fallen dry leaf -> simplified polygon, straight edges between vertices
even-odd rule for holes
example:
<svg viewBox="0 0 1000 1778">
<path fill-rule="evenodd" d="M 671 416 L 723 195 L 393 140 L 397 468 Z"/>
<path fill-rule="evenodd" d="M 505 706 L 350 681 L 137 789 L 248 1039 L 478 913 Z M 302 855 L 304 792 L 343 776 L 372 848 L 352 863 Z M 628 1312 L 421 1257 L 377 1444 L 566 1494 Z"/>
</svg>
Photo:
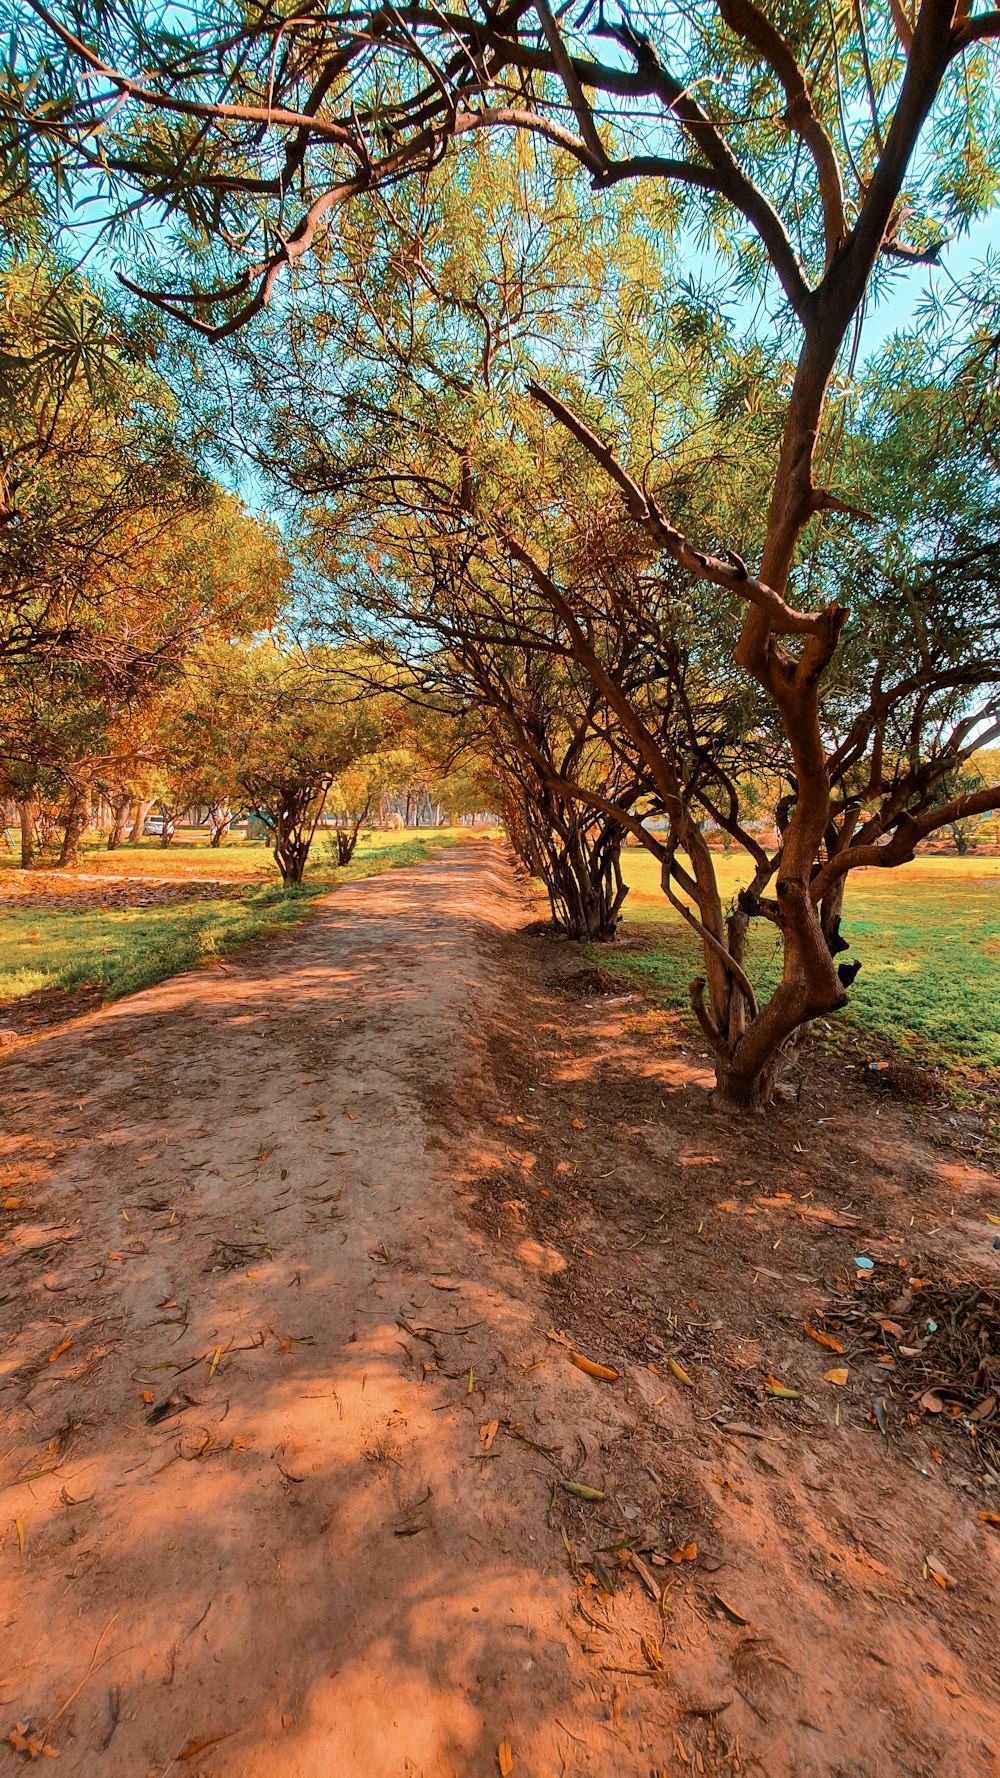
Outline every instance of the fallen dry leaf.
<svg viewBox="0 0 1000 1778">
<path fill-rule="evenodd" d="M 54 1362 L 66 1351 L 73 1345 L 73 1341 L 72 1337 L 67 1337 L 48 1355 L 47 1362 L 50 1364 Z"/>
<path fill-rule="evenodd" d="M 952 1577 L 938 1557 L 927 1557 L 924 1566 L 925 1575 L 934 1580 L 942 1589 L 947 1590 L 955 1587 L 959 1583 Z"/>
<path fill-rule="evenodd" d="M 637 1573 L 656 1603 L 660 1603 L 662 1592 L 650 1571 L 635 1551 L 629 1552 L 630 1564 Z"/>
<path fill-rule="evenodd" d="M 188 1742 L 177 1756 L 178 1760 L 186 1762 L 195 1758 L 201 1753 L 211 1747 L 229 1738 L 234 1731 L 227 1731 L 218 1735 L 206 1737 Z"/>
<path fill-rule="evenodd" d="M 480 1427 L 479 1432 L 483 1445 L 484 1453 L 489 1451 L 497 1433 L 499 1424 L 498 1419 L 494 1419 Z"/>
<path fill-rule="evenodd" d="M 698 1547 L 696 1542 L 691 1542 L 683 1546 L 676 1546 L 668 1552 L 668 1558 L 672 1563 L 679 1564 L 689 1561 L 694 1561 L 697 1557 Z"/>
<path fill-rule="evenodd" d="M 983 1522 L 996 1527 L 1000 1528 L 1000 1513 L 986 1509 L 978 1511 L 978 1519 Z"/>
<path fill-rule="evenodd" d="M 927 1390 L 919 1399 L 919 1405 L 927 1412 L 937 1414 L 943 1410 L 944 1403 L 940 1395 L 935 1390 Z"/>
<path fill-rule="evenodd" d="M 849 1374 L 847 1367 L 838 1367 L 827 1371 L 824 1375 L 824 1379 L 829 1381 L 839 1386 L 847 1385 Z"/>
<path fill-rule="evenodd" d="M 497 1758 L 501 1778 L 508 1778 L 513 1769 L 513 1754 L 509 1743 L 505 1740 L 499 1744 L 497 1751 Z"/>
<path fill-rule="evenodd" d="M 805 1217 L 825 1223 L 838 1228 L 851 1228 L 859 1225 L 862 1219 L 844 1212 L 836 1212 L 825 1206 L 806 1204 L 797 1205 L 797 1213 Z"/>
<path fill-rule="evenodd" d="M 569 1354 L 572 1362 L 587 1375 L 598 1380 L 614 1381 L 618 1380 L 619 1374 L 616 1370 L 602 1365 L 591 1360 L 571 1349 Z"/>
<path fill-rule="evenodd" d="M 787 1386 L 768 1373 L 766 1380 L 769 1393 L 777 1399 L 797 1399 L 798 1391 Z"/>
<path fill-rule="evenodd" d="M 31 1761 L 43 1757 L 56 1758 L 60 1757 L 60 1752 L 49 1744 L 42 1733 L 32 1734 L 30 1724 L 16 1723 L 5 1739 L 16 1752 L 26 1754 Z"/>
<path fill-rule="evenodd" d="M 844 1350 L 843 1345 L 830 1335 L 823 1331 L 813 1328 L 809 1323 L 804 1321 L 802 1325 L 805 1332 L 815 1341 L 819 1344 L 838 1354 L 842 1354 Z"/>
<path fill-rule="evenodd" d="M 733 1606 L 718 1592 L 714 1592 L 712 1596 L 714 1601 L 732 1622 L 742 1625 L 748 1624 L 748 1619 Z"/>
<path fill-rule="evenodd" d="M 694 1381 L 683 1367 L 673 1358 L 667 1358 L 667 1365 L 674 1378 L 683 1385 L 691 1388 L 695 1387 Z"/>
</svg>

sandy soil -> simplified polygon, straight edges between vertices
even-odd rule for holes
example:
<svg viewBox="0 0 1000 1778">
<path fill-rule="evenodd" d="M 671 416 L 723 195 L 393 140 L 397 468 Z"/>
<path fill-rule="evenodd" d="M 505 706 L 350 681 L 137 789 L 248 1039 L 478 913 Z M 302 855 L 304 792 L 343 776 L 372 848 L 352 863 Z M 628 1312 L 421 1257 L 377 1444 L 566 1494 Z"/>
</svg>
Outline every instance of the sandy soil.
<svg viewBox="0 0 1000 1778">
<path fill-rule="evenodd" d="M 1000 1505 L 991 1462 L 962 1423 L 915 1413 L 884 1355 L 831 1353 L 805 1335 L 853 1284 L 856 1253 L 897 1271 L 990 1276 L 1000 1180 L 941 1146 L 938 1125 L 817 1076 L 801 1103 L 734 1127 L 706 1107 L 704 1062 L 664 1043 L 638 1003 L 581 994 L 574 949 L 525 935 L 533 913 L 501 847 L 479 840 L 419 867 L 344 887 L 305 927 L 16 1047 L 0 1059 L 4 1434 L 0 1451 L 1 1772 L 55 1751 L 68 1778 L 238 1778 L 540 1778 L 759 1773 L 771 1778 L 983 1778 L 1000 1770 L 999 1532 L 978 1516 Z M 620 1374 L 603 1382 L 573 1364 L 572 1349 Z"/>
</svg>

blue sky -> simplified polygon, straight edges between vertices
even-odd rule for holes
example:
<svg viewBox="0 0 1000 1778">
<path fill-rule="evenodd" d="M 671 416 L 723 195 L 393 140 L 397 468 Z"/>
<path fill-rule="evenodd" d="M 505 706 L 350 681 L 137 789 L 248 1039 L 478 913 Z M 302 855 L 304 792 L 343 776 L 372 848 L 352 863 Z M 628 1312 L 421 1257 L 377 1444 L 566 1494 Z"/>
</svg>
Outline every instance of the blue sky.
<svg viewBox="0 0 1000 1778">
<path fill-rule="evenodd" d="M 878 304 L 869 303 L 862 335 L 862 359 L 877 350 L 894 332 L 912 325 L 915 311 L 925 290 L 932 287 L 942 291 L 952 281 L 962 284 L 990 250 L 1000 253 L 1000 212 L 995 210 L 973 223 L 967 233 L 953 240 L 944 249 L 937 267 L 895 265 L 891 283 Z"/>
</svg>

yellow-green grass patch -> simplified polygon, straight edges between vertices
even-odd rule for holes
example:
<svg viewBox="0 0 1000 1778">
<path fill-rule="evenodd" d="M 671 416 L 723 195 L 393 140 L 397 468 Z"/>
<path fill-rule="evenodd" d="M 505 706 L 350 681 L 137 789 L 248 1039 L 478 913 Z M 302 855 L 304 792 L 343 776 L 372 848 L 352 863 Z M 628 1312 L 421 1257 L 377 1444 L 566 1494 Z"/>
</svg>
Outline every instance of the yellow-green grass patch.
<svg viewBox="0 0 1000 1778">
<path fill-rule="evenodd" d="M 849 947 L 844 960 L 859 959 L 863 967 L 850 990 L 850 1006 L 830 1021 L 833 1031 L 851 1032 L 874 1057 L 891 1052 L 948 1072 L 958 1083 L 1000 1071 L 1000 859 L 928 855 L 892 871 L 863 870 L 851 875 L 841 927 Z M 676 1008 L 694 1025 L 688 1010 L 688 983 L 702 968 L 698 939 L 661 895 L 657 862 L 647 853 L 627 849 L 623 858 L 629 888 L 623 933 L 640 932 L 651 940 L 648 951 L 617 953 L 613 968 L 629 972 L 656 1003 Z M 751 930 L 750 969 L 756 984 L 766 993 L 776 980 L 780 966 L 776 932 L 767 922 L 756 921 Z M 740 856 L 721 854 L 717 859 L 723 897 L 730 902 L 748 873 Z M 608 962 L 610 953 L 602 950 L 599 960 Z"/>
</svg>

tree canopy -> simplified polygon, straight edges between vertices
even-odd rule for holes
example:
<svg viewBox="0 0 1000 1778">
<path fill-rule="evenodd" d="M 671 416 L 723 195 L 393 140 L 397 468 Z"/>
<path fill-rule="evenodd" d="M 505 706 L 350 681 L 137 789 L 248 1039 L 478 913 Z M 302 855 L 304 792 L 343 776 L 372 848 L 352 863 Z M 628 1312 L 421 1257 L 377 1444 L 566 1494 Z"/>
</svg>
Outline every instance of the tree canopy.
<svg viewBox="0 0 1000 1778">
<path fill-rule="evenodd" d="M 299 570 L 294 616 L 311 650 L 354 648 L 410 703 L 459 720 L 486 749 L 510 825 L 572 930 L 609 936 L 622 906 L 616 851 L 628 832 L 659 860 L 664 891 L 698 931 L 706 963 L 691 992 L 726 1097 L 749 1105 L 769 1096 L 778 1062 L 817 1016 L 845 1004 L 851 968 L 837 963 L 845 881 L 854 868 L 904 863 L 927 835 L 998 806 L 1000 789 L 968 765 L 998 734 L 997 451 L 998 280 L 990 260 L 977 280 L 934 281 L 953 239 L 996 205 L 1000 140 L 994 81 L 1000 15 L 951 0 L 852 8 L 714 0 L 683 6 L 483 9 L 192 7 L 188 14 L 22 0 L 0 118 L 10 153 L 9 206 L 41 214 L 62 243 L 91 207 L 145 337 L 218 463 L 247 464 L 281 513 Z M 197 530 L 173 417 L 142 356 L 118 351 L 107 307 L 94 379 L 83 285 L 57 282 L 34 306 L 53 318 L 34 341 L 29 303 L 9 363 L 49 403 L 22 441 L 11 421 L 6 460 L 30 465 L 10 567 L 27 648 L 70 638 L 62 588 L 95 613 L 115 554 L 156 533 L 145 515 L 168 513 L 180 553 L 165 576 L 189 634 L 199 630 L 186 571 Z M 331 735 L 324 769 L 304 770 L 322 700 L 290 693 L 287 662 L 260 683 L 274 755 L 296 763 L 295 852 L 340 769 Z M 906 276 L 921 278 L 919 321 L 868 352 L 864 321 Z M 779 932 L 783 974 L 765 1000 L 753 983 L 747 934 L 762 919 Z M 735 906 L 723 906 L 708 831 L 743 849 L 747 880 Z M 78 447 L 102 466 L 89 505 L 57 480 Z M 115 450 L 137 420 L 142 443 L 124 446 L 136 491 L 118 489 Z M 292 810 L 291 778 L 278 773 L 256 799 Z M 59 530 L 69 512 L 96 542 L 96 556 Z M 10 510 L 21 500 L 20 470 L 7 472 Z M 164 654 L 174 608 L 161 597 Z M 49 585 L 47 558 L 73 567 Z"/>
</svg>

